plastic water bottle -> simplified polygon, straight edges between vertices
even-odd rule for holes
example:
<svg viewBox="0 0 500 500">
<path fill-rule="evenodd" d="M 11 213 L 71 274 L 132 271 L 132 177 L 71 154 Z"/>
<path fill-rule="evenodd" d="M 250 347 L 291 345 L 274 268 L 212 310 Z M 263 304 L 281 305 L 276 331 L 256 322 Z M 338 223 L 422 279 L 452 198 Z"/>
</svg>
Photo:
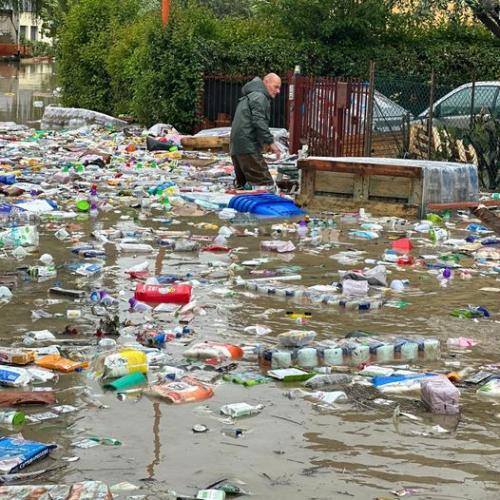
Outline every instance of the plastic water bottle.
<svg viewBox="0 0 500 500">
<path fill-rule="evenodd" d="M 25 420 L 25 414 L 19 411 L 2 411 L 0 414 L 0 423 L 17 426 L 23 424 Z"/>
<path fill-rule="evenodd" d="M 89 198 L 90 208 L 89 212 L 91 216 L 92 217 L 96 217 L 98 214 L 98 209 L 97 202 L 98 204 L 97 186 L 96 184 L 92 184 L 90 191 Z"/>
<path fill-rule="evenodd" d="M 297 224 L 297 233 L 300 238 L 304 238 L 307 235 L 308 231 L 307 223 L 304 219 Z"/>
<path fill-rule="evenodd" d="M 100 290 L 99 293 L 99 301 L 102 305 L 106 306 L 110 306 L 116 303 L 117 299 L 114 298 L 108 294 L 106 290 Z"/>
<path fill-rule="evenodd" d="M 136 299 L 132 297 L 128 300 L 131 309 L 135 312 L 148 312 L 152 310 L 153 308 L 147 304 L 143 302 L 141 302 Z"/>
</svg>

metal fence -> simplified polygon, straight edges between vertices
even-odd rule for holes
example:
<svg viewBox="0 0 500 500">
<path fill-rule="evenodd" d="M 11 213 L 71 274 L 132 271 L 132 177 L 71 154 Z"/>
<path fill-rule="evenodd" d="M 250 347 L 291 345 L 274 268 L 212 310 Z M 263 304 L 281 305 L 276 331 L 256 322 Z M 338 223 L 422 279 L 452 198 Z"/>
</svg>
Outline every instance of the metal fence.
<svg viewBox="0 0 500 500">
<path fill-rule="evenodd" d="M 365 135 L 367 124 L 369 97 L 369 85 L 360 80 L 339 78 L 308 77 L 297 75 L 292 75 L 293 91 L 290 95 L 292 113 L 290 117 L 290 151 L 295 154 L 302 145 L 307 145 L 310 154 L 325 156 L 360 156 L 364 153 Z"/>
<path fill-rule="evenodd" d="M 386 142 L 392 137 L 392 146 L 402 157 L 416 154 L 412 149 L 412 130 L 419 130 L 427 135 L 425 155 L 422 150 L 419 155 L 431 158 L 439 156 L 439 144 L 432 144 L 436 136 L 449 134 L 455 138 L 463 138 L 474 126 L 478 119 L 485 117 L 500 118 L 500 82 L 447 82 L 442 76 L 431 74 L 427 82 L 387 78 L 378 74 L 375 80 L 376 95 L 375 99 L 373 129 L 375 150 L 377 146 L 377 141 L 384 133 Z"/>
<path fill-rule="evenodd" d="M 242 96 L 241 91 L 244 84 L 250 81 L 254 77 L 221 75 L 204 75 L 204 87 L 199 106 L 199 112 L 201 125 L 200 128 L 209 128 L 223 126 L 230 126 L 239 100 Z M 288 83 L 285 77 L 282 82 L 282 88 L 280 93 L 276 98 L 272 100 L 271 109 L 271 118 L 270 127 L 287 128 Z"/>
<path fill-rule="evenodd" d="M 308 144 L 310 153 L 321 155 L 369 156 L 430 159 L 472 162 L 478 165 L 481 177 L 486 172 L 483 185 L 499 186 L 500 164 L 500 121 L 500 81 L 490 82 L 475 81 L 469 82 L 449 81 L 446 76 L 433 73 L 424 81 L 389 77 L 377 72 L 372 62 L 369 81 L 289 75 L 284 81 L 280 95 L 273 100 L 271 126 L 290 129 L 290 151 L 295 152 L 304 144 Z M 253 77 L 218 75 L 205 75 L 203 94 L 199 104 L 200 128 L 219 126 L 230 126 L 243 85 Z M 340 96 L 347 97 L 347 102 L 341 107 L 337 106 Z M 335 81 L 346 83 L 339 86 Z M 298 96 L 297 106 L 293 101 Z"/>
</svg>

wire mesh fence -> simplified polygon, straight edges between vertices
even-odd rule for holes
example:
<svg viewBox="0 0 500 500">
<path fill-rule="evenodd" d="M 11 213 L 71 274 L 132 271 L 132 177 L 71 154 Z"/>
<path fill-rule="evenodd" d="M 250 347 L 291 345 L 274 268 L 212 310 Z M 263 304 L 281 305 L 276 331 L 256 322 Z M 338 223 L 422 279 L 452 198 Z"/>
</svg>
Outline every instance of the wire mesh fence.
<svg viewBox="0 0 500 500">
<path fill-rule="evenodd" d="M 444 160 L 476 163 L 484 179 L 483 185 L 493 189 L 500 186 L 500 81 L 483 82 L 479 79 L 471 82 L 449 81 L 445 75 L 433 74 L 421 81 L 402 78 L 395 78 L 376 72 L 371 89 L 373 112 L 366 119 L 364 131 L 358 134 L 365 141 L 364 153 L 372 156 Z M 243 86 L 253 77 L 220 75 L 206 75 L 204 81 L 204 91 L 199 107 L 202 129 L 217 126 L 230 126 Z M 290 129 L 290 83 L 293 77 L 289 75 L 283 82 L 281 93 L 272 103 L 271 126 Z M 338 121 L 334 116 L 329 118 L 321 129 L 332 127 L 330 131 L 324 131 L 324 136 L 329 140 L 338 136 Z M 319 110 L 318 106 L 302 111 L 309 116 Z M 352 151 L 344 148 L 341 154 L 352 155 Z M 336 95 L 330 95 L 330 102 L 336 102 Z M 347 119 L 355 118 L 348 114 Z M 368 86 L 370 82 L 362 82 Z"/>
<path fill-rule="evenodd" d="M 491 165 L 492 159 L 487 160 L 498 147 L 492 134 L 488 134 L 488 128 L 497 128 L 500 117 L 500 81 L 449 82 L 443 75 L 430 75 L 428 81 L 417 81 L 385 77 L 379 74 L 375 80 L 375 94 L 373 126 L 373 141 L 372 154 L 379 156 L 389 152 L 395 156 L 467 162 L 473 162 L 483 169 L 496 170 Z M 500 158 L 496 160 L 500 164 Z"/>
</svg>

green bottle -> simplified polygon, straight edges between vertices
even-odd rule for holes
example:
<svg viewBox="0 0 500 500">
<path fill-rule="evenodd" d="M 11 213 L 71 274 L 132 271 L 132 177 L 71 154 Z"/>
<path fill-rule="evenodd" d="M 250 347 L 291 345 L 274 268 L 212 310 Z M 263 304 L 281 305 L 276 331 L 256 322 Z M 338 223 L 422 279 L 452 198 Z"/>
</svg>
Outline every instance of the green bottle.
<svg viewBox="0 0 500 500">
<path fill-rule="evenodd" d="M 455 317 L 462 318 L 469 318 L 480 317 L 480 314 L 475 314 L 474 311 L 469 310 L 471 309 L 462 308 L 457 308 L 452 310 L 450 314 Z"/>
<path fill-rule="evenodd" d="M 22 425 L 25 421 L 25 414 L 19 411 L 2 411 L 0 414 L 0 423 L 8 424 L 10 425 L 17 426 Z"/>
<path fill-rule="evenodd" d="M 443 221 L 442 217 L 441 217 L 438 215 L 433 213 L 429 213 L 426 217 L 427 220 L 430 221 L 435 224 L 441 224 Z"/>
</svg>

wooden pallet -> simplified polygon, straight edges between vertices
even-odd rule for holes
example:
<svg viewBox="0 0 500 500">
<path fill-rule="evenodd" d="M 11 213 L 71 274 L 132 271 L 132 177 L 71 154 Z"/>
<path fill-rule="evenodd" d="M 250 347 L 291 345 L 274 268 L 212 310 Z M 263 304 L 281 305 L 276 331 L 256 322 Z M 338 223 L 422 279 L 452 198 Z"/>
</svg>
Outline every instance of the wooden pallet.
<svg viewBox="0 0 500 500">
<path fill-rule="evenodd" d="M 200 137 L 192 136 L 190 137 L 182 137 L 181 142 L 183 147 L 187 150 L 227 150 L 229 147 L 229 137 L 220 137 L 204 136 Z"/>
<path fill-rule="evenodd" d="M 406 217 L 416 217 L 421 213 L 423 182 L 422 168 L 416 160 L 414 165 L 404 161 L 396 162 L 390 160 L 386 163 L 370 158 L 326 158 L 315 157 L 297 162 L 302 173 L 300 195 L 296 198 L 299 205 L 312 209 L 323 210 L 355 210 L 363 207 L 375 214 L 392 215 Z"/>
<path fill-rule="evenodd" d="M 437 156 L 442 155 L 443 159 L 457 161 L 465 163 L 478 164 L 477 154 L 472 145 L 465 146 L 462 140 L 453 140 L 444 128 L 432 127 L 432 138 L 431 151 Z M 412 156 L 419 159 L 427 159 L 429 151 L 429 136 L 427 126 L 423 125 L 414 125 L 410 127 L 410 145 L 409 149 Z"/>
</svg>

